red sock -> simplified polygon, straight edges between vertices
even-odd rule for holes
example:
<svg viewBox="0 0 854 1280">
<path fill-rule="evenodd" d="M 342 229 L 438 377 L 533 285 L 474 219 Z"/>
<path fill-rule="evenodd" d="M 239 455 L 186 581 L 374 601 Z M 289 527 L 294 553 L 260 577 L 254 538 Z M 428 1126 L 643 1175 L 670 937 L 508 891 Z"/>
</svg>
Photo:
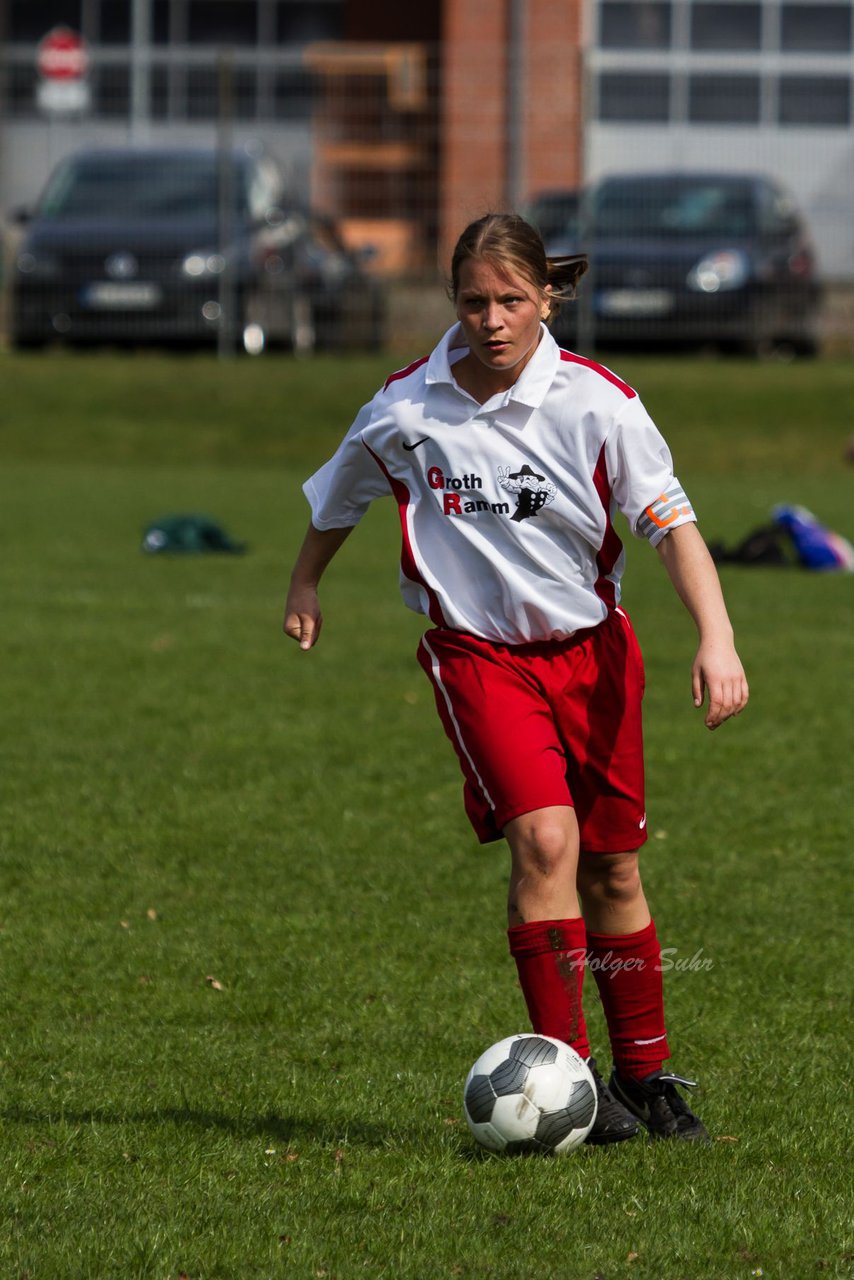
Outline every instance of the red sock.
<svg viewBox="0 0 854 1280">
<path fill-rule="evenodd" d="M 567 1043 L 585 1060 L 590 1054 L 582 1005 L 582 987 L 585 964 L 585 927 L 582 918 L 532 922 L 511 927 L 508 931 L 511 952 L 516 963 L 520 982 L 534 1032 L 556 1038 Z"/>
<path fill-rule="evenodd" d="M 640 931 L 624 935 L 587 934 L 588 962 L 596 981 L 605 1014 L 615 1067 L 624 1076 L 639 1079 L 659 1069 L 669 1054 L 664 1021 L 663 986 L 660 958 L 661 954 L 654 924 L 651 920 L 649 925 Z"/>
</svg>

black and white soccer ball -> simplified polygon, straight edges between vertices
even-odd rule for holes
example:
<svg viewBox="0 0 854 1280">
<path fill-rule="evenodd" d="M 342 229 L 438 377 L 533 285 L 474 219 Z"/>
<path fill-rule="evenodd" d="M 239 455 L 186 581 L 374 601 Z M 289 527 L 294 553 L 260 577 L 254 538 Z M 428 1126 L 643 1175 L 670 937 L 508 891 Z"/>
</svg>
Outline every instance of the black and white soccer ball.
<svg viewBox="0 0 854 1280">
<path fill-rule="evenodd" d="M 492 1152 L 511 1154 L 531 1153 L 566 1154 L 582 1144 L 595 1120 L 597 1112 L 597 1093 L 592 1076 L 584 1060 L 568 1045 L 556 1039 L 536 1034 L 517 1034 L 492 1045 L 475 1062 L 466 1080 L 464 1091 L 464 1112 L 470 1129 L 477 1142 Z"/>
</svg>

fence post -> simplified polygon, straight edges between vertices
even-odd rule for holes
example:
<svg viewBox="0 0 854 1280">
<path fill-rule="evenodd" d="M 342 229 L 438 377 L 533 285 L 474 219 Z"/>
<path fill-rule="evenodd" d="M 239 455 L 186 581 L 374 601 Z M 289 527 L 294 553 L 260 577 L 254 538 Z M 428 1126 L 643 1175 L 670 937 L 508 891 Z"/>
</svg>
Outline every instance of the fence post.
<svg viewBox="0 0 854 1280">
<path fill-rule="evenodd" d="M 234 111 L 234 79 L 233 58 L 230 50 L 221 50 L 217 57 L 218 112 L 217 117 L 218 194 L 218 251 L 224 264 L 219 276 L 218 298 L 220 310 L 217 337 L 217 351 L 219 359 L 230 358 L 235 352 L 236 265 L 235 260 L 235 176 L 232 149 L 232 127 Z"/>
<path fill-rule="evenodd" d="M 129 131 L 130 143 L 135 144 L 148 141 L 150 134 L 151 106 L 151 0 L 132 0 L 132 24 L 130 54 L 130 110 Z"/>
<path fill-rule="evenodd" d="M 506 112 L 507 118 L 505 168 L 505 196 L 508 210 L 515 212 L 519 210 L 525 195 L 524 138 L 525 77 L 524 73 L 527 27 L 526 0 L 509 0 L 508 17 L 506 72 Z"/>
<path fill-rule="evenodd" d="M 596 340 L 594 304 L 595 262 L 591 256 L 593 233 L 593 200 L 588 159 L 588 144 L 593 96 L 590 68 L 583 43 L 578 51 L 577 62 L 579 75 L 582 135 L 581 139 L 580 192 L 578 223 L 578 249 L 588 254 L 589 266 L 588 274 L 581 281 L 576 302 L 577 310 L 576 347 L 580 354 L 593 355 Z"/>
</svg>

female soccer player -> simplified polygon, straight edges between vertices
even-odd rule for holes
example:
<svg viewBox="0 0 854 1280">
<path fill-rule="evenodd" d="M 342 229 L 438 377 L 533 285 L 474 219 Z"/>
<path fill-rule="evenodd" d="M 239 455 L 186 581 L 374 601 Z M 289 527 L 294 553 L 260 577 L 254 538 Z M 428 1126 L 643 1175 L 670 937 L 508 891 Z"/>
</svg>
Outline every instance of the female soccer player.
<svg viewBox="0 0 854 1280">
<path fill-rule="evenodd" d="M 639 875 L 638 850 L 647 838 L 641 737 L 642 657 L 619 594 L 624 552 L 611 518 L 619 507 L 633 532 L 654 545 L 699 633 L 692 673 L 693 699 L 711 730 L 745 708 L 748 691 L 716 573 L 662 437 L 632 388 L 599 364 L 558 348 L 545 325 L 587 266 L 583 258 L 548 261 L 537 231 L 516 215 L 487 215 L 464 230 L 452 258 L 452 292 L 457 321 L 429 356 L 394 374 L 355 420 L 336 453 L 304 486 L 313 517 L 292 574 L 283 629 L 307 651 L 318 641 L 322 620 L 317 587 L 324 570 L 374 498 L 391 494 L 398 504 L 402 530 L 401 587 L 405 602 L 433 623 L 420 642 L 418 658 L 434 689 L 439 715 L 461 763 L 466 811 L 482 843 L 504 836 L 510 848 L 509 941 L 534 1031 L 564 1040 L 589 1062 L 599 1093 L 599 1111 L 588 1142 L 609 1143 L 635 1136 L 639 1119 L 654 1137 L 708 1141 L 705 1128 L 676 1087 L 693 1083 L 662 1069 L 669 1052 L 665 1033 L 660 948 Z M 590 1055 L 581 997 L 585 961 L 595 976 L 612 1047 L 613 1073 L 607 1087 Z"/>
</svg>

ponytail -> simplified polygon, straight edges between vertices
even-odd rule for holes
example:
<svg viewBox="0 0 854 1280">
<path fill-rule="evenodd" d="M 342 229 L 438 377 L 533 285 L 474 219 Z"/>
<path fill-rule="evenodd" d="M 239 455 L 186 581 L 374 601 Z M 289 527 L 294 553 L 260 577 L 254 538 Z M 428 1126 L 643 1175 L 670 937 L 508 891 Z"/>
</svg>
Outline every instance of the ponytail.
<svg viewBox="0 0 854 1280">
<path fill-rule="evenodd" d="M 558 314 L 562 302 L 575 299 L 578 281 L 586 273 L 589 265 L 587 255 L 579 252 L 579 254 L 547 258 L 547 282 L 551 287 L 549 298 L 551 302 L 549 322 Z"/>
</svg>

